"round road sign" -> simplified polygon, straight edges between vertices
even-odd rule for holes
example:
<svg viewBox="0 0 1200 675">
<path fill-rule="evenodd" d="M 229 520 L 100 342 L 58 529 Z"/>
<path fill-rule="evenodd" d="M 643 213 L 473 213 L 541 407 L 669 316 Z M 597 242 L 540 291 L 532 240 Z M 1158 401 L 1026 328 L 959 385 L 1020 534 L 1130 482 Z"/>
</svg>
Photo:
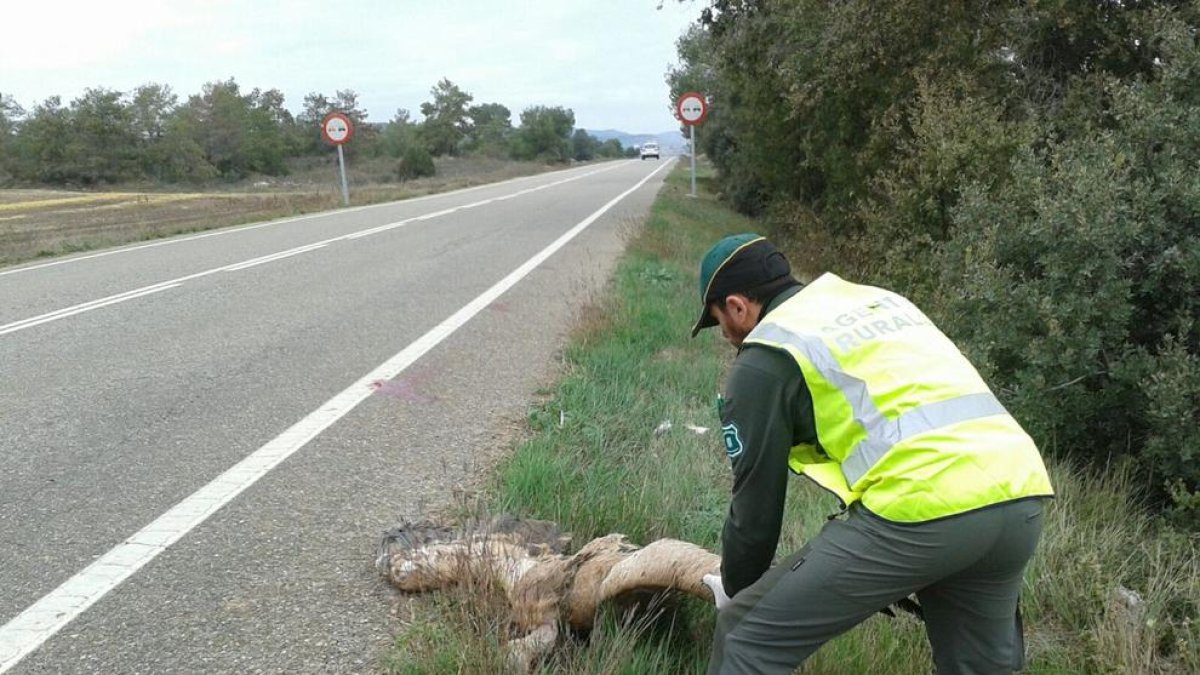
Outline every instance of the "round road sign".
<svg viewBox="0 0 1200 675">
<path fill-rule="evenodd" d="M 345 114 L 338 112 L 332 112 L 327 115 L 322 122 L 321 127 L 321 134 L 323 139 L 327 142 L 334 145 L 341 145 L 347 143 L 351 138 L 353 134 L 353 126 L 350 120 Z"/>
<path fill-rule="evenodd" d="M 684 125 L 696 125 L 702 123 L 707 116 L 708 108 L 705 97 L 701 94 L 697 92 L 688 92 L 681 95 L 678 99 L 676 105 L 677 116 Z"/>
</svg>

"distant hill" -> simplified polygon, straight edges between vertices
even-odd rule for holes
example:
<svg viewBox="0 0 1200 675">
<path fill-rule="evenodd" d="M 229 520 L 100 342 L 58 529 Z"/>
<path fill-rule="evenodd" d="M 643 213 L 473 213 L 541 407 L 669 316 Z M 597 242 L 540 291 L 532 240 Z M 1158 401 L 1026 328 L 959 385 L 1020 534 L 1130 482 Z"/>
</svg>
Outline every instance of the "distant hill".
<svg viewBox="0 0 1200 675">
<path fill-rule="evenodd" d="M 686 140 L 682 133 L 676 130 L 658 133 L 651 133 L 633 134 L 626 132 L 612 129 L 594 130 L 587 129 L 586 132 L 599 140 L 604 141 L 615 138 L 626 148 L 637 147 L 648 141 L 657 141 L 664 155 L 682 154 L 686 147 Z"/>
</svg>

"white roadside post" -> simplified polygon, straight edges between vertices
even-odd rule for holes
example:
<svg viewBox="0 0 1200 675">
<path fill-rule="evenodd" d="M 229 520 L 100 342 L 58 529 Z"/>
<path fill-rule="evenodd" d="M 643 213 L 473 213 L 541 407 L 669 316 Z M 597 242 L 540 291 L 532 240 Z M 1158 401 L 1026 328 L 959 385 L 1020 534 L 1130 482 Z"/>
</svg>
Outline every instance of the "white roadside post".
<svg viewBox="0 0 1200 675">
<path fill-rule="evenodd" d="M 695 140 L 696 136 L 696 127 L 703 122 L 707 115 L 708 111 L 707 101 L 704 95 L 697 92 L 688 92 L 683 94 L 677 99 L 676 106 L 677 117 L 684 124 L 689 126 L 690 138 L 691 182 L 691 197 L 696 197 L 696 170 L 695 166 L 697 149 Z"/>
<path fill-rule="evenodd" d="M 342 146 L 350 140 L 353 135 L 353 126 L 348 116 L 339 112 L 331 112 L 323 120 L 321 126 L 321 135 L 325 141 L 337 147 L 340 172 L 342 193 L 344 205 L 349 206 L 348 188 L 345 168 L 344 155 Z"/>
</svg>

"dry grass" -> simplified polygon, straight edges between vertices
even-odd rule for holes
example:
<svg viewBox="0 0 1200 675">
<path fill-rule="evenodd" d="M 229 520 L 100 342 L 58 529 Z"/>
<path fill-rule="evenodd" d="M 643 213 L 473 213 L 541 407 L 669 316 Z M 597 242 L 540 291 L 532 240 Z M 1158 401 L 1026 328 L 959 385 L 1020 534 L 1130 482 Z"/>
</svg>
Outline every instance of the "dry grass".
<svg viewBox="0 0 1200 675">
<path fill-rule="evenodd" d="M 338 172 L 323 159 L 296 163 L 290 175 L 280 180 L 253 177 L 239 183 L 207 186 L 205 190 L 173 192 L 127 186 L 120 190 L 97 192 L 38 189 L 0 189 L 0 265 L 168 236 L 339 208 L 342 204 Z M 451 158 L 438 161 L 438 176 L 403 182 L 394 181 L 392 162 L 378 160 L 350 163 L 348 170 L 351 206 L 401 200 L 525 176 L 563 167 L 485 158 Z"/>
</svg>

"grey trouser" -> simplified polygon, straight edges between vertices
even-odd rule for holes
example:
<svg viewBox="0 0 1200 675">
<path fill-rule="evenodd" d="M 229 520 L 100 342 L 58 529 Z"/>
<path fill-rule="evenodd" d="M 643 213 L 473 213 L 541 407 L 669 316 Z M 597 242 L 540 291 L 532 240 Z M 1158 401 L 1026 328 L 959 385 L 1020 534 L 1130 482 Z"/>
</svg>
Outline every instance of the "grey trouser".
<svg viewBox="0 0 1200 675">
<path fill-rule="evenodd" d="M 1023 666 L 1023 643 L 1016 611 L 1023 570 L 1033 553 L 1041 533 L 1043 504 L 1041 498 L 1011 502 L 940 520 L 912 525 L 890 523 L 854 505 L 845 520 L 831 520 L 810 543 L 766 572 L 756 583 L 738 593 L 717 618 L 709 674 L 789 673 L 827 641 L 857 625 L 881 609 L 915 592 L 922 607 L 936 668 L 941 675 L 1011 673 Z"/>
</svg>

